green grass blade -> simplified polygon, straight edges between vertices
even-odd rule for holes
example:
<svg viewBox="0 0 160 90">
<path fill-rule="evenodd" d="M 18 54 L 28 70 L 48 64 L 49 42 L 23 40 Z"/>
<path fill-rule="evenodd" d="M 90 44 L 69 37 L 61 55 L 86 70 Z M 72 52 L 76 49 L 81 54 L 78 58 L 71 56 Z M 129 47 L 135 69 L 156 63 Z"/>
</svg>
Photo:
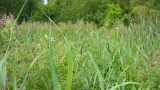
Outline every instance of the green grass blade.
<svg viewBox="0 0 160 90">
<path fill-rule="evenodd" d="M 74 66 L 73 59 L 73 54 L 71 48 L 70 42 L 68 41 L 66 37 L 64 37 L 66 43 L 67 49 L 67 58 L 68 66 L 67 79 L 67 90 L 71 90 L 72 86 L 73 70 L 73 64 Z"/>
<path fill-rule="evenodd" d="M 4 56 L 4 57 L 0 62 L 0 89 L 5 88 L 6 84 L 6 79 L 5 81 L 6 77 L 6 67 L 7 69 L 6 64 L 6 56 Z"/>
<path fill-rule="evenodd" d="M 94 61 L 91 54 L 88 52 L 90 58 L 92 63 L 94 66 L 97 72 L 100 85 L 101 90 L 104 90 L 104 80 L 102 75 L 98 67 Z"/>
<path fill-rule="evenodd" d="M 131 85 L 139 85 L 139 83 L 135 82 L 125 82 L 121 84 L 113 87 L 110 89 L 108 90 L 115 90 L 120 87 L 122 86 Z"/>
<path fill-rule="evenodd" d="M 51 74 L 52 78 L 52 82 L 53 84 L 54 90 L 61 90 L 61 87 L 57 77 L 55 68 L 53 62 L 54 57 L 52 56 L 54 55 L 53 50 L 53 46 L 51 38 L 52 38 L 51 34 L 51 30 L 50 29 L 49 36 L 49 49 L 48 56 L 49 60 L 48 61 Z"/>
</svg>

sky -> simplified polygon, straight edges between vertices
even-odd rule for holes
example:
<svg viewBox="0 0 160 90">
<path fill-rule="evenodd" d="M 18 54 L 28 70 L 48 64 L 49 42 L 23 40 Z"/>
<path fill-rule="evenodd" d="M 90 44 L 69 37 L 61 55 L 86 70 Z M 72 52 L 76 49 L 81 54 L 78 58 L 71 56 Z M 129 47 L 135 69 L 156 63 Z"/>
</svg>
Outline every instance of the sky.
<svg viewBox="0 0 160 90">
<path fill-rule="evenodd" d="M 43 2 L 46 6 L 48 4 L 48 0 L 43 0 Z"/>
</svg>

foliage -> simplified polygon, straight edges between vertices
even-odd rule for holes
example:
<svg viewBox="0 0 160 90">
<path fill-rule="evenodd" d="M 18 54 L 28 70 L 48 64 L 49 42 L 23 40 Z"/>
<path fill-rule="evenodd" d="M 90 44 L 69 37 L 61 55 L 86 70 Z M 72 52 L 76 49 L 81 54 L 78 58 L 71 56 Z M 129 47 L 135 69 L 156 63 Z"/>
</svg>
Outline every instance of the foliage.
<svg viewBox="0 0 160 90">
<path fill-rule="evenodd" d="M 132 11 L 132 13 L 134 17 L 134 21 L 139 22 L 139 20 L 145 19 L 144 18 L 149 20 L 150 21 L 155 21 L 159 19 L 160 18 L 160 14 L 159 10 L 153 9 L 151 9 L 145 6 L 135 6 Z"/>
<path fill-rule="evenodd" d="M 61 21 L 65 22 L 72 21 L 74 22 L 78 20 L 78 19 L 82 19 L 86 21 L 92 21 L 96 23 L 99 23 L 102 19 L 104 15 L 104 11 L 106 10 L 107 1 L 105 0 L 100 0 L 102 1 L 96 0 L 58 0 L 54 1 L 54 0 L 53 1 L 51 0 L 47 6 L 43 5 L 39 6 L 48 16 L 56 22 L 60 22 Z M 37 10 L 33 16 L 33 18 L 37 18 L 39 20 L 44 20 L 44 16 L 45 17 L 41 11 Z"/>
<path fill-rule="evenodd" d="M 44 14 L 44 13 L 50 17 L 51 18 L 55 17 L 53 16 L 55 12 L 56 9 L 55 2 L 54 0 L 50 0 L 48 4 L 49 5 L 43 5 L 42 1 L 41 3 L 40 1 L 37 5 L 37 7 L 34 11 L 31 16 L 31 20 L 34 21 L 47 21 L 48 20 Z"/>
<path fill-rule="evenodd" d="M 49 0 L 49 1 L 48 5 L 44 5 L 42 2 L 42 0 L 41 1 L 35 0 L 28 0 L 28 2 L 23 11 L 19 19 L 20 22 L 24 20 L 29 21 L 27 20 L 38 21 L 46 21 L 48 20 L 44 14 L 45 13 L 46 14 L 53 20 L 57 23 L 60 22 L 69 22 L 67 21 L 75 22 L 78 20 L 82 20 L 90 22 L 93 22 L 99 25 L 103 25 L 104 22 L 108 23 L 109 25 L 117 20 L 125 22 L 123 23 L 128 26 L 132 21 L 136 21 L 138 14 L 135 14 L 142 9 L 150 9 L 149 12 L 151 14 L 148 14 L 152 17 L 155 17 L 155 14 L 159 16 L 158 14 L 160 6 L 160 4 L 159 0 Z M 19 11 L 19 10 L 25 1 L 26 0 L 13 0 L 7 1 L 9 0 L 4 0 L 2 1 L 4 2 L 0 1 L 0 16 L 6 13 L 7 15 L 11 13 L 15 15 L 16 16 Z M 119 8 L 119 16 L 116 17 L 114 21 L 113 18 L 114 16 L 108 15 L 114 12 L 118 12 L 117 11 Z M 113 11 L 115 10 L 109 11 L 111 10 L 111 6 L 112 6 L 117 10 Z M 122 14 L 121 16 L 120 14 L 121 12 Z M 40 10 L 41 8 L 42 10 L 42 11 Z M 143 12 L 147 10 L 142 11 Z"/>
<path fill-rule="evenodd" d="M 27 0 L 2 0 L 4 1 L 0 1 L 0 14 L 3 13 L 1 14 L 6 14 L 6 15 L 10 14 L 14 14 L 12 15 L 17 16 L 22 6 L 26 1 Z M 24 20 L 29 20 L 30 17 L 32 13 L 33 10 L 34 12 L 34 10 L 37 6 L 36 5 L 38 1 L 36 0 L 28 0 L 28 3 L 27 4 L 23 10 L 19 19 L 20 22 Z"/>
<path fill-rule="evenodd" d="M 123 10 L 121 8 L 118 4 L 114 5 L 116 4 L 110 4 L 108 7 L 106 16 L 104 20 L 104 25 L 106 26 L 110 26 L 114 24 L 114 22 L 122 18 L 123 14 Z"/>
</svg>

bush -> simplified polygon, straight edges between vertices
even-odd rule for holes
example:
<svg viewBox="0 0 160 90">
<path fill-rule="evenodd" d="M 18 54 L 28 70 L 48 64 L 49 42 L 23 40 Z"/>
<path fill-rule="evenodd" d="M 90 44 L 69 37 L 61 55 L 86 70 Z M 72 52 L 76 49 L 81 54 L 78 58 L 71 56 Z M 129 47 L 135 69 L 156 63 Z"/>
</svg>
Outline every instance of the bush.
<svg viewBox="0 0 160 90">
<path fill-rule="evenodd" d="M 114 22 L 115 22 L 123 17 L 123 11 L 119 5 L 117 4 L 109 4 L 108 6 L 107 13 L 104 20 L 104 25 L 106 26 L 110 26 L 114 24 Z"/>
<path fill-rule="evenodd" d="M 32 15 L 31 15 L 31 20 L 33 20 L 33 21 L 45 21 L 48 20 L 48 18 L 46 18 L 45 14 L 52 18 L 53 16 L 55 11 L 55 7 L 57 7 L 55 6 L 55 2 L 54 1 L 49 1 L 48 5 L 45 5 L 41 2 L 37 4 L 37 6 L 33 13 L 32 13 Z M 46 13 L 44 14 L 44 13 Z M 42 11 L 41 11 L 42 10 Z"/>
<path fill-rule="evenodd" d="M 145 18 L 147 20 L 153 21 L 157 20 L 160 16 L 160 15 L 159 11 L 155 9 L 151 9 L 145 6 L 135 6 L 132 11 L 131 13 L 132 13 L 134 21 L 136 22 L 140 22 L 138 21 L 141 20 Z"/>
<path fill-rule="evenodd" d="M 37 6 L 39 7 L 52 19 L 56 22 L 62 22 L 60 21 L 66 22 L 70 21 L 75 22 L 80 19 L 82 19 L 86 21 L 92 21 L 98 24 L 98 23 L 102 22 L 101 21 L 104 17 L 107 6 L 107 1 L 105 0 L 80 0 L 82 1 L 76 0 L 70 0 L 66 1 L 64 0 L 60 0 L 52 1 L 50 0 L 48 5 L 47 6 L 40 4 Z M 32 15 L 32 20 L 44 20 L 44 21 L 48 19 L 46 17 L 38 8 Z"/>
</svg>

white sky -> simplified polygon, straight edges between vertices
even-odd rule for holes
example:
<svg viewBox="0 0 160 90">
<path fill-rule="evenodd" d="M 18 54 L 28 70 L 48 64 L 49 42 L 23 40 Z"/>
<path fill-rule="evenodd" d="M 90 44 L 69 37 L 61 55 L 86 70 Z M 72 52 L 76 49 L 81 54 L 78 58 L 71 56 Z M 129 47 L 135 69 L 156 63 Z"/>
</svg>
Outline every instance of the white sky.
<svg viewBox="0 0 160 90">
<path fill-rule="evenodd" d="M 43 2 L 46 6 L 48 4 L 48 0 L 43 0 Z"/>
</svg>

